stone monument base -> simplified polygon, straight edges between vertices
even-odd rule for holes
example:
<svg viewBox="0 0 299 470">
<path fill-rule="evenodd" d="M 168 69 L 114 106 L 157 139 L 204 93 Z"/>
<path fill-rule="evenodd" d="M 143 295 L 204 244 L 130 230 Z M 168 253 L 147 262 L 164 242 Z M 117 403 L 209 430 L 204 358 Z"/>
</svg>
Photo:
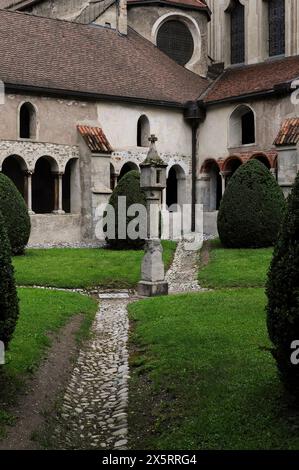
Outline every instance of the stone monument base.
<svg viewBox="0 0 299 470">
<path fill-rule="evenodd" d="M 138 295 L 145 297 L 151 297 L 164 295 L 168 295 L 168 283 L 164 281 L 151 282 L 147 281 L 140 281 L 138 284 Z"/>
</svg>

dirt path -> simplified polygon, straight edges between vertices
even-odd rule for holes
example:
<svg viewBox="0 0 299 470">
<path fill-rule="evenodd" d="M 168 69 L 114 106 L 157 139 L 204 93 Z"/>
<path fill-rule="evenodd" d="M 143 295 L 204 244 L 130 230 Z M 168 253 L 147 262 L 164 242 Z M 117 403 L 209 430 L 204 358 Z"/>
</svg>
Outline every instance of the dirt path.
<svg viewBox="0 0 299 470">
<path fill-rule="evenodd" d="M 54 410 L 57 398 L 60 392 L 65 388 L 69 375 L 73 368 L 73 358 L 77 349 L 75 334 L 79 329 L 82 321 L 82 316 L 78 315 L 71 319 L 69 323 L 60 330 L 58 334 L 52 337 L 52 344 L 47 353 L 47 357 L 26 387 L 26 394 L 20 397 L 17 407 L 12 410 L 17 419 L 16 425 L 8 429 L 8 434 L 6 438 L 0 442 L 0 450 L 25 450 L 40 449 L 39 445 L 36 440 L 32 440 L 32 436 L 39 432 L 46 424 L 45 416 Z"/>
</svg>

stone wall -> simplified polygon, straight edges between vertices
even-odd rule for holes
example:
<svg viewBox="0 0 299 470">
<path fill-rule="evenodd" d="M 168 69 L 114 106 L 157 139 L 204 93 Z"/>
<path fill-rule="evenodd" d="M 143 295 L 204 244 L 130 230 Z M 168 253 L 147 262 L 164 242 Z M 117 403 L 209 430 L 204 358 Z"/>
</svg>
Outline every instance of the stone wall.
<svg viewBox="0 0 299 470">
<path fill-rule="evenodd" d="M 268 25 L 267 0 L 240 0 L 245 8 L 245 49 L 246 63 L 253 63 L 260 62 L 268 58 Z M 227 8 L 231 5 L 231 0 L 207 0 L 207 3 L 212 11 L 212 19 L 208 26 L 208 35 L 209 39 L 208 52 L 211 58 L 217 62 L 223 62 L 228 66 L 230 63 L 230 21 L 229 16 L 226 12 Z M 299 55 L 299 6 L 297 0 L 285 0 L 286 12 L 286 56 Z"/>
<path fill-rule="evenodd" d="M 174 19 L 179 19 L 187 25 L 192 34 L 194 42 L 194 53 L 192 59 L 184 66 L 198 74 L 205 76 L 207 71 L 208 55 L 208 51 L 207 24 L 208 22 L 206 13 L 194 10 L 185 10 L 178 8 L 166 6 L 153 6 L 130 6 L 128 10 L 128 24 L 140 34 L 150 41 L 156 44 L 156 39 L 157 31 L 164 21 Z"/>
</svg>

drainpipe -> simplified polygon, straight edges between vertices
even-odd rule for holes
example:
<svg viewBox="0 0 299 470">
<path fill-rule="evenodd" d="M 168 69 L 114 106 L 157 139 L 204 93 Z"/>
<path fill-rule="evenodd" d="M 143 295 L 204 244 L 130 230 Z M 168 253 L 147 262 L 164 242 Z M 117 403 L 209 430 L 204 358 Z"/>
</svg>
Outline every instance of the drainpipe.
<svg viewBox="0 0 299 470">
<path fill-rule="evenodd" d="M 192 177 L 191 200 L 191 231 L 195 233 L 196 227 L 196 197 L 197 165 L 197 136 L 198 128 L 200 123 L 205 117 L 205 111 L 204 107 L 202 103 L 197 101 L 193 102 L 191 101 L 186 103 L 184 111 L 184 117 L 186 121 L 191 126 L 192 132 Z"/>
</svg>

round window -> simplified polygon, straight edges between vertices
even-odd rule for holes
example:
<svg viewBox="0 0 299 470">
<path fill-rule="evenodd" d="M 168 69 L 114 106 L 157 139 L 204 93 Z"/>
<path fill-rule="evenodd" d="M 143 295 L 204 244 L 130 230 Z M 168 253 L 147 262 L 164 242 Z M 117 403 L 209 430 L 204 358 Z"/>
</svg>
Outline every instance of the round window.
<svg viewBox="0 0 299 470">
<path fill-rule="evenodd" d="M 193 54 L 194 50 L 194 44 L 192 35 L 189 29 L 183 22 L 175 20 L 171 20 L 164 23 L 159 29 L 157 37 L 157 47 L 161 50 L 174 60 L 181 65 L 185 65 L 191 58 Z"/>
</svg>

